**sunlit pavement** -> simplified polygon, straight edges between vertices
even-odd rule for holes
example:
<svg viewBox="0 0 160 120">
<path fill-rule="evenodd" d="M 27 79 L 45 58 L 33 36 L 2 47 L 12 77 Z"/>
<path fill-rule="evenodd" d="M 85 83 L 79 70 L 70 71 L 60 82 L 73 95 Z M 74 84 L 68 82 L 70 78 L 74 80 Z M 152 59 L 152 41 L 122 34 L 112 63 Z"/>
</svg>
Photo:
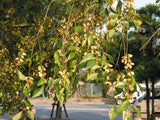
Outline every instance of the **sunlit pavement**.
<svg viewBox="0 0 160 120">
<path fill-rule="evenodd" d="M 66 104 L 66 107 L 68 115 L 70 120 L 109 120 L 108 113 L 109 107 L 112 105 L 104 104 L 98 104 L 100 105 L 96 104 L 97 105 L 93 104 Z M 36 112 L 35 117 L 38 118 L 45 119 L 49 119 L 50 117 L 52 106 L 51 104 L 42 104 L 34 103 L 35 109 L 36 107 Z M 115 117 L 115 120 L 122 120 L 122 115 Z M 62 111 L 62 118 L 64 119 L 66 118 L 63 108 Z M 2 117 L 0 117 L 2 120 L 2 118 L 5 119 L 9 119 L 10 117 L 6 115 Z M 53 114 L 53 119 L 55 116 L 56 108 L 56 106 Z"/>
<path fill-rule="evenodd" d="M 94 105 L 96 104 L 66 104 L 67 114 L 68 112 L 69 119 L 74 120 L 109 120 L 108 113 L 108 111 L 111 105 L 101 104 L 97 105 L 99 104 Z M 34 104 L 37 111 L 36 115 L 34 116 L 37 118 L 50 118 L 51 111 L 52 107 L 50 104 L 41 105 L 37 104 Z M 118 117 L 114 119 L 116 120 L 120 120 L 122 119 L 122 115 L 118 116 L 116 116 Z M 65 116 L 64 110 L 61 111 L 63 111 L 62 113 L 62 117 L 63 119 L 67 118 Z M 53 117 L 54 119 L 55 115 L 56 108 L 55 106 L 54 115 L 53 113 Z"/>
<path fill-rule="evenodd" d="M 113 103 L 113 101 L 103 101 L 103 103 L 101 99 L 101 101 L 95 100 L 97 101 L 91 101 L 91 99 L 87 101 L 84 101 L 78 102 L 71 100 L 73 101 L 70 101 L 65 105 L 67 110 L 68 115 L 70 120 L 109 120 L 108 112 L 110 107 Z M 47 119 L 49 120 L 51 113 L 52 106 L 52 102 L 50 101 L 42 101 L 33 100 L 32 103 L 35 107 L 36 111 L 35 118 L 38 119 L 38 118 L 42 120 L 43 119 Z M 122 120 L 122 115 L 118 115 L 114 120 Z M 8 119 L 11 117 L 9 116 L 5 115 L 2 117 L 0 117 L 0 119 Z M 63 108 L 62 111 L 62 119 L 64 119 L 66 118 Z M 55 117 L 56 109 L 56 105 L 54 111 L 53 115 L 53 119 Z"/>
</svg>

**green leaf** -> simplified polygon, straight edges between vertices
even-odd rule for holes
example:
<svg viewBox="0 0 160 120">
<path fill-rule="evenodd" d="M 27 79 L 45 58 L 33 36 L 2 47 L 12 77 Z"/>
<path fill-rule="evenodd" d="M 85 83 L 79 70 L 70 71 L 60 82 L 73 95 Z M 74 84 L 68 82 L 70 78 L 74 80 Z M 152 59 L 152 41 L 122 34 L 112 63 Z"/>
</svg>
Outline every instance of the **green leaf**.
<svg viewBox="0 0 160 120">
<path fill-rule="evenodd" d="M 117 89 L 113 91 L 113 94 L 116 95 L 120 94 L 123 90 L 124 89 L 119 89 L 115 88 Z"/>
<path fill-rule="evenodd" d="M 57 43 L 57 45 L 60 49 L 62 46 L 62 40 L 60 38 Z"/>
<path fill-rule="evenodd" d="M 8 67 L 6 65 L 4 69 L 5 71 L 6 73 L 8 71 Z"/>
<path fill-rule="evenodd" d="M 93 59 L 94 55 L 93 53 L 89 53 L 85 55 L 80 63 L 81 64 L 89 60 Z"/>
<path fill-rule="evenodd" d="M 32 98 L 33 96 L 33 98 L 36 97 L 40 96 L 44 91 L 44 86 L 40 87 L 42 88 L 39 88 L 36 90 L 35 91 L 33 94 Z"/>
<path fill-rule="evenodd" d="M 20 80 L 24 80 L 25 82 L 27 80 L 27 76 L 26 78 L 18 69 L 18 75 Z"/>
<path fill-rule="evenodd" d="M 30 102 L 26 97 L 23 101 L 27 107 L 32 108 L 32 106 Z"/>
<path fill-rule="evenodd" d="M 64 97 L 63 96 L 59 97 L 61 98 L 60 101 L 60 105 L 61 107 L 64 103 Z"/>
<path fill-rule="evenodd" d="M 13 119 L 11 120 L 19 120 L 21 118 L 22 114 L 23 111 L 22 111 L 18 113 L 14 116 L 13 115 Z"/>
<path fill-rule="evenodd" d="M 117 12 L 116 7 L 115 9 L 112 5 L 111 7 L 111 11 L 114 13 L 116 13 Z"/>
<path fill-rule="evenodd" d="M 55 52 L 54 55 L 55 63 L 58 63 L 60 61 L 58 60 L 59 56 L 57 52 Z"/>
<path fill-rule="evenodd" d="M 76 32 L 80 32 L 81 30 L 81 26 L 77 26 L 75 29 Z"/>
<path fill-rule="evenodd" d="M 96 69 L 100 68 L 100 66 L 96 64 L 97 65 L 94 65 L 91 69 L 91 71 L 95 71 Z"/>
<path fill-rule="evenodd" d="M 59 95 L 63 95 L 64 93 L 64 88 L 62 88 L 59 93 L 61 94 Z"/>
<path fill-rule="evenodd" d="M 0 89 L 0 99 L 2 96 L 2 91 Z"/>
<path fill-rule="evenodd" d="M 69 50 L 75 50 L 77 48 L 75 46 L 71 46 L 70 45 Z"/>
<path fill-rule="evenodd" d="M 114 65 L 114 60 L 112 56 L 108 54 L 107 53 L 108 61 L 109 63 L 113 63 Z"/>
<path fill-rule="evenodd" d="M 34 120 L 34 115 L 32 111 L 27 111 L 27 117 L 31 119 L 32 120 Z"/>
<path fill-rule="evenodd" d="M 120 13 L 122 8 L 122 2 L 119 0 L 117 5 L 116 8 L 117 13 Z"/>
<path fill-rule="evenodd" d="M 57 85 L 59 83 L 60 79 L 56 79 L 53 81 L 53 85 Z"/>
<path fill-rule="evenodd" d="M 91 45 L 93 42 L 93 35 L 89 35 L 88 40 L 88 45 Z"/>
<path fill-rule="evenodd" d="M 127 101 L 125 101 L 121 104 L 119 105 L 118 110 L 118 114 L 122 114 L 124 110 L 125 112 L 129 107 L 129 101 L 125 100 Z"/>
<path fill-rule="evenodd" d="M 136 111 L 139 116 L 140 117 L 141 117 L 141 113 L 140 109 L 132 104 L 131 103 L 131 107 Z"/>
<path fill-rule="evenodd" d="M 54 73 L 56 74 L 59 70 L 57 66 L 54 66 Z"/>
<path fill-rule="evenodd" d="M 114 19 L 118 17 L 118 14 L 112 14 L 108 17 Z"/>
<path fill-rule="evenodd" d="M 112 38 L 115 34 L 116 33 L 114 29 L 112 29 L 108 31 L 108 38 Z"/>
<path fill-rule="evenodd" d="M 138 20 L 134 20 L 134 24 L 136 29 L 140 28 L 139 27 L 142 23 L 142 21 Z"/>
<path fill-rule="evenodd" d="M 103 67 L 105 65 L 106 61 L 106 55 L 104 54 L 102 55 L 102 59 L 101 66 Z"/>
<path fill-rule="evenodd" d="M 115 104 L 111 106 L 109 110 L 109 116 L 110 120 L 113 120 L 117 115 L 117 110 Z"/>
<path fill-rule="evenodd" d="M 51 88 L 53 81 L 53 79 L 50 79 L 48 83 L 48 87 Z"/>
<path fill-rule="evenodd" d="M 70 60 L 74 58 L 75 58 L 76 54 L 77 53 L 73 52 L 69 54 L 68 60 Z"/>
<path fill-rule="evenodd" d="M 160 0 L 156 0 L 156 3 L 160 2 Z"/>
<path fill-rule="evenodd" d="M 126 83 L 122 82 L 118 82 L 115 87 L 115 88 L 119 88 L 122 89 L 126 87 Z"/>
<path fill-rule="evenodd" d="M 109 21 L 108 20 L 107 25 L 109 25 L 115 27 L 116 23 L 117 23 L 117 19 L 113 19 Z"/>
<path fill-rule="evenodd" d="M 132 82 L 131 80 L 132 84 L 132 88 L 133 86 L 134 90 L 130 92 L 135 92 L 136 90 L 136 82 L 133 76 L 132 77 Z"/>
<path fill-rule="evenodd" d="M 24 88 L 23 91 L 23 93 L 25 96 L 29 96 L 30 94 L 30 89 L 26 88 Z"/>
<path fill-rule="evenodd" d="M 58 99 L 59 100 L 60 100 L 60 96 L 59 92 L 60 94 L 60 89 L 58 85 L 56 88 L 56 96 Z"/>
<path fill-rule="evenodd" d="M 43 78 L 42 78 L 38 81 L 37 86 L 40 86 L 48 82 L 47 81 L 47 80 Z"/>
<path fill-rule="evenodd" d="M 126 120 L 132 120 L 132 114 L 130 110 L 126 110 L 128 111 L 124 111 L 123 114 L 123 119 Z"/>
<path fill-rule="evenodd" d="M 89 61 L 88 61 L 87 65 L 87 69 L 88 69 L 96 65 L 96 61 L 93 59 Z"/>
<path fill-rule="evenodd" d="M 86 45 L 87 39 L 86 39 L 82 41 L 82 47 L 84 47 Z"/>
<path fill-rule="evenodd" d="M 95 80 L 97 77 L 98 73 L 94 73 L 87 76 L 87 81 L 90 80 Z"/>
<path fill-rule="evenodd" d="M 109 12 L 107 8 L 105 8 L 104 12 L 104 16 L 108 16 L 109 14 Z"/>
</svg>

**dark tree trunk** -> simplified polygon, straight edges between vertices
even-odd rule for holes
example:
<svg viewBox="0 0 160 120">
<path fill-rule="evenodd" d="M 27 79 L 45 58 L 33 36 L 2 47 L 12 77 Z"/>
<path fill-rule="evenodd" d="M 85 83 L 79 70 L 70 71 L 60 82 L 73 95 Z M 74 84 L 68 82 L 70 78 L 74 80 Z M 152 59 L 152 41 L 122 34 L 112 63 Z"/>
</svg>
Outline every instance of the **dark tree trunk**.
<svg viewBox="0 0 160 120">
<path fill-rule="evenodd" d="M 152 120 L 154 120 L 154 104 L 155 94 L 154 85 L 155 83 L 154 78 L 151 79 L 152 83 Z"/>
<path fill-rule="evenodd" d="M 146 113 L 147 111 L 147 120 L 150 120 L 150 111 L 149 102 L 150 94 L 148 84 L 148 79 L 146 79 L 146 87 L 147 97 L 146 104 L 147 108 L 146 106 L 147 110 Z"/>
</svg>

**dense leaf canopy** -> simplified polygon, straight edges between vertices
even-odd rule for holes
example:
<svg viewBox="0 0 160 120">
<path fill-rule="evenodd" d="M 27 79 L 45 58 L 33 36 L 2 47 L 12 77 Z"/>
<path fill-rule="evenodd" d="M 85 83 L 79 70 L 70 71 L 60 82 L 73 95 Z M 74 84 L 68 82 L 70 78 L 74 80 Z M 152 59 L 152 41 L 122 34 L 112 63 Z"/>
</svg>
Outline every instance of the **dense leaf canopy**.
<svg viewBox="0 0 160 120">
<path fill-rule="evenodd" d="M 115 114 L 110 116 L 111 119 L 126 110 L 128 115 L 131 111 L 131 107 L 138 111 L 140 111 L 129 103 L 129 99 L 133 99 L 133 93 L 136 89 L 136 82 L 134 78 L 134 72 L 131 70 L 134 64 L 131 59 L 132 55 L 128 53 L 128 31 L 132 26 L 138 31 L 141 24 L 143 25 L 139 15 L 136 12 L 133 6 L 134 0 L 55 0 L 22 0 L 24 1 L 16 0 L 2 0 L 0 4 L 0 64 L 1 68 L 0 75 L 0 113 L 6 113 L 13 115 L 13 119 L 18 119 L 27 116 L 29 117 L 33 115 L 30 110 L 32 106 L 28 98 L 31 97 L 39 97 L 44 91 L 48 91 L 53 97 L 53 101 L 60 101 L 61 105 L 66 102 L 70 94 L 71 88 L 73 88 L 73 92 L 77 90 L 79 80 L 92 81 L 100 81 L 105 88 L 114 85 L 116 86 L 114 93 L 117 94 L 124 90 L 127 92 L 124 96 L 125 100 L 117 111 L 114 105 L 111 108 Z M 118 71 L 116 70 L 121 56 L 123 65 L 119 67 Z M 113 2 L 117 2 L 117 6 L 113 7 Z M 119 46 L 120 50 L 113 49 Z M 125 116 L 130 119 L 131 119 L 131 116 Z M 119 55 L 115 54 L 119 51 Z M 114 62 L 115 70 L 113 67 Z M 121 70 L 124 72 L 119 73 Z"/>
</svg>

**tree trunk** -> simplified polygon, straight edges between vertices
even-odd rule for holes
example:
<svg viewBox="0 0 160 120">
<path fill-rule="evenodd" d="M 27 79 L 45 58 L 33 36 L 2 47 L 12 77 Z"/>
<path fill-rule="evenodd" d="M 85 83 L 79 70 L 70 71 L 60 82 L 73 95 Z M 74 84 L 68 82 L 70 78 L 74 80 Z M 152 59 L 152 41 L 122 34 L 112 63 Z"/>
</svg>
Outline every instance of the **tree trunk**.
<svg viewBox="0 0 160 120">
<path fill-rule="evenodd" d="M 149 102 L 150 94 L 148 84 L 148 79 L 146 79 L 146 87 L 147 97 L 146 104 L 147 108 L 146 106 L 147 110 L 146 111 L 147 113 L 147 120 L 150 120 L 150 111 Z"/>
<path fill-rule="evenodd" d="M 154 104 L 155 94 L 154 85 L 155 83 L 154 78 L 151 79 L 152 83 L 152 120 L 154 120 Z"/>
</svg>

